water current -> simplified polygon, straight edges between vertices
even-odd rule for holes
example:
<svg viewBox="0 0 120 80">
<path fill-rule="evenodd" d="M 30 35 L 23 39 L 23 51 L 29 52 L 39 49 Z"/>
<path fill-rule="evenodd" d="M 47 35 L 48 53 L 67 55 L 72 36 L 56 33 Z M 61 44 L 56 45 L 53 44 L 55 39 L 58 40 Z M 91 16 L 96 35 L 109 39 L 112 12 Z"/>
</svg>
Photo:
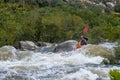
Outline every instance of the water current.
<svg viewBox="0 0 120 80">
<path fill-rule="evenodd" d="M 15 58 L 11 60 L 1 60 L 0 63 L 0 80 L 110 80 L 109 71 L 112 69 L 116 69 L 120 70 L 120 66 L 112 65 L 106 65 L 102 63 L 102 62 L 104 58 L 99 56 L 94 56 L 86 55 L 86 51 L 81 49 L 73 50 L 75 51 L 65 52 L 58 53 L 48 52 L 44 53 L 40 52 L 30 52 L 31 56 L 27 56 L 23 57 L 20 59 Z M 105 43 L 103 44 L 98 44 L 105 47 L 112 48 L 113 45 L 114 47 L 114 44 Z"/>
</svg>

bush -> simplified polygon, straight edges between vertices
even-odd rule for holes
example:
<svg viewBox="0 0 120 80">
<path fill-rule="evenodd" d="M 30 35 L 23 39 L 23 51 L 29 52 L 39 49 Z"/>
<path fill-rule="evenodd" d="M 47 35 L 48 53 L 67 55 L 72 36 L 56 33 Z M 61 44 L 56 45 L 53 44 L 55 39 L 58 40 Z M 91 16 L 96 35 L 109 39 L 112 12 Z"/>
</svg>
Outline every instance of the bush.
<svg viewBox="0 0 120 80">
<path fill-rule="evenodd" d="M 116 12 L 120 12 L 120 4 L 117 4 L 114 8 L 114 9 Z"/>
<path fill-rule="evenodd" d="M 103 8 L 103 7 L 92 4 L 90 4 L 87 6 L 89 7 L 87 8 L 93 12 L 98 15 L 102 14 Z"/>
<path fill-rule="evenodd" d="M 0 0 L 0 3 L 3 3 L 4 1 L 5 0 Z"/>
<path fill-rule="evenodd" d="M 110 73 L 110 79 L 113 80 L 120 80 L 120 71 L 119 71 L 115 69 L 114 70 L 110 70 L 109 75 Z"/>
<path fill-rule="evenodd" d="M 20 4 L 16 3 L 1 3 L 0 8 L 0 34 L 2 34 L 2 36 L 0 36 L 0 46 L 8 44 L 14 45 L 13 44 L 20 41 L 21 40 L 43 41 L 52 42 L 60 42 L 65 40 L 72 39 L 78 40 L 81 34 L 83 34 L 82 31 L 84 27 L 86 24 L 90 26 L 90 28 L 88 32 L 84 35 L 87 35 L 89 38 L 90 43 L 98 43 L 107 39 L 110 41 L 119 41 L 120 37 L 120 18 L 111 14 L 108 15 L 104 14 L 101 13 L 101 8 L 94 5 L 94 9 L 93 10 L 92 6 L 86 9 L 87 8 L 76 8 L 72 6 L 69 4 L 62 2 L 63 3 L 58 3 L 62 0 L 51 0 L 54 1 L 49 3 L 51 4 L 55 2 L 55 5 L 57 6 L 45 6 L 45 5 L 50 2 L 45 3 L 43 3 L 49 0 L 39 0 L 41 4 L 42 2 L 44 6 L 45 7 L 36 7 L 36 5 L 31 5 L 25 4 L 21 8 Z M 30 2 L 32 3 L 31 1 L 37 1 L 35 0 L 30 0 Z M 76 4 L 75 2 L 74 6 Z M 29 1 L 29 0 L 25 0 L 28 1 Z"/>
<path fill-rule="evenodd" d="M 91 38 L 89 39 L 90 43 L 97 43 L 107 41 L 116 41 L 120 39 L 120 31 L 119 27 L 115 26 L 116 27 L 113 27 L 109 25 L 110 26 L 106 25 L 108 26 L 98 26 L 94 27 L 91 29 L 90 29 L 88 34 L 87 35 Z"/>
<path fill-rule="evenodd" d="M 120 58 L 120 46 L 119 46 L 115 48 L 115 60 L 117 64 L 119 64 Z"/>
</svg>

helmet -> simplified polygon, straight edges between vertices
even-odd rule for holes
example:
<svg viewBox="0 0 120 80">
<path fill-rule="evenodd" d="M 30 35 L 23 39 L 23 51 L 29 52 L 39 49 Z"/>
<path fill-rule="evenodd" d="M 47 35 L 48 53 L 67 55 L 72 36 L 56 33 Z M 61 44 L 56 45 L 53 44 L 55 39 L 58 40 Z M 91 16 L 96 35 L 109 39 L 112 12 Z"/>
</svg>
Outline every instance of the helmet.
<svg viewBox="0 0 120 80">
<path fill-rule="evenodd" d="M 84 38 L 84 36 L 82 34 L 80 38 Z"/>
</svg>

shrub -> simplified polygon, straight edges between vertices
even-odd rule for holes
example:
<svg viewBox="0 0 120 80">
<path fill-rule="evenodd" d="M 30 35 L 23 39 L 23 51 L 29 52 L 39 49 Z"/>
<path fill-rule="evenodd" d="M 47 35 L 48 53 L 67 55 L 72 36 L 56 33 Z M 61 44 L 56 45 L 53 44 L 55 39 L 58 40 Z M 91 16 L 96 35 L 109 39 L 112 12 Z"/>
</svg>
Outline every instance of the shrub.
<svg viewBox="0 0 120 80">
<path fill-rule="evenodd" d="M 115 63 L 118 64 L 119 64 L 120 58 L 120 46 L 119 46 L 115 48 L 115 53 L 114 51 L 115 55 Z"/>
<path fill-rule="evenodd" d="M 82 31 L 84 27 L 84 25 L 88 24 L 90 27 L 89 31 L 86 34 L 89 38 L 90 43 L 98 43 L 107 39 L 110 41 L 119 41 L 120 37 L 120 18 L 111 14 L 103 14 L 101 13 L 102 9 L 101 7 L 98 7 L 90 5 L 89 9 L 87 8 L 75 8 L 75 6 L 74 7 L 69 4 L 62 2 L 63 3 L 58 3 L 62 1 L 60 0 L 30 0 L 30 4 L 35 4 L 37 3 L 33 1 L 38 1 L 38 3 L 43 3 L 42 5 L 45 7 L 37 7 L 37 5 L 33 5 L 23 4 L 25 5 L 21 7 L 17 2 L 15 3 L 0 3 L 0 34 L 2 34 L 2 36 L 0 36 L 0 46 L 8 44 L 15 44 L 13 43 L 18 42 L 21 40 L 29 40 L 36 41 L 40 40 L 41 41 L 54 42 L 58 42 L 70 39 L 73 39 L 78 40 L 80 35 L 82 34 Z M 55 6 L 46 6 L 46 4 L 53 4 L 55 1 Z M 27 1 L 29 2 L 29 0 L 24 0 Z M 47 3 L 44 2 L 48 1 L 47 2 Z M 13 0 L 15 1 L 17 0 Z"/>
<path fill-rule="evenodd" d="M 110 73 L 110 79 L 113 80 L 120 80 L 120 71 L 119 71 L 115 69 L 114 70 L 110 70 L 109 75 Z"/>
<path fill-rule="evenodd" d="M 120 4 L 117 4 L 114 8 L 114 9 L 116 12 L 120 12 Z"/>
</svg>

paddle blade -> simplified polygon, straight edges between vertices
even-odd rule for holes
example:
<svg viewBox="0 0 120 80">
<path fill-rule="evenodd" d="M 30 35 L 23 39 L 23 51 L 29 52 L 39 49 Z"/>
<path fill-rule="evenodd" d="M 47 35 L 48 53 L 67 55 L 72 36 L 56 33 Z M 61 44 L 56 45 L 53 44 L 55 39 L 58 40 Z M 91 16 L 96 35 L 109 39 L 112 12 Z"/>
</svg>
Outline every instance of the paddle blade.
<svg viewBox="0 0 120 80">
<path fill-rule="evenodd" d="M 84 34 L 88 32 L 89 26 L 88 25 L 84 27 L 86 28 L 83 29 L 83 32 Z"/>
</svg>

